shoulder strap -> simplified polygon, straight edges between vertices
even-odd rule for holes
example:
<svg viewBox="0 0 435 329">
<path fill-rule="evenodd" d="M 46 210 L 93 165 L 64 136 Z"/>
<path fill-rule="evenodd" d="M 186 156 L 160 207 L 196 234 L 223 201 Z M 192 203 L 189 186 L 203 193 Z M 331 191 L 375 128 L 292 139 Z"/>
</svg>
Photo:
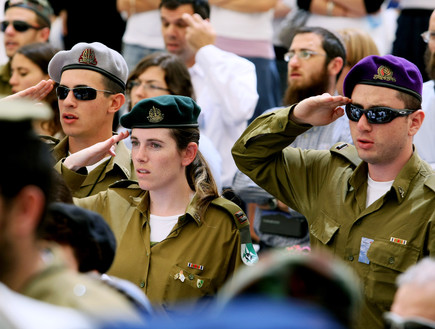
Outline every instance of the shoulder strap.
<svg viewBox="0 0 435 329">
<path fill-rule="evenodd" d="M 362 161 L 358 156 L 357 152 L 354 146 L 350 144 L 341 142 L 339 142 L 334 145 L 330 150 L 333 154 L 337 154 L 345 158 L 356 166 L 358 166 Z"/>
</svg>

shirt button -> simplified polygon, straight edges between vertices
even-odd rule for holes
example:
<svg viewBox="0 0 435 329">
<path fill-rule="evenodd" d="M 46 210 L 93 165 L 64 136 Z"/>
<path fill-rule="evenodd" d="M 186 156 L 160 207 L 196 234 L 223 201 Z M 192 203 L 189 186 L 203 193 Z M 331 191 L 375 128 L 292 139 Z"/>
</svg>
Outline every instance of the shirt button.
<svg viewBox="0 0 435 329">
<path fill-rule="evenodd" d="M 353 256 L 349 256 L 348 259 L 349 261 L 353 261 L 354 259 L 354 257 Z"/>
<path fill-rule="evenodd" d="M 145 282 L 143 281 L 141 282 L 140 283 L 140 288 L 144 288 L 145 284 Z"/>
<path fill-rule="evenodd" d="M 394 264 L 395 260 L 394 257 L 390 257 L 388 260 L 389 264 Z"/>
</svg>

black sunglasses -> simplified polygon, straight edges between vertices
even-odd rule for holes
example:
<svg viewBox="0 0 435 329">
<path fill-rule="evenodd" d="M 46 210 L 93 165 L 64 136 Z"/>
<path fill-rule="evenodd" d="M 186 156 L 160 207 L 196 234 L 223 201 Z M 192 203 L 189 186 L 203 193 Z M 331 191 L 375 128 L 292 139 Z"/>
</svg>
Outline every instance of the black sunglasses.
<svg viewBox="0 0 435 329">
<path fill-rule="evenodd" d="M 382 124 L 389 123 L 397 117 L 402 116 L 407 116 L 417 110 L 401 109 L 394 109 L 387 107 L 373 107 L 365 110 L 353 104 L 347 103 L 345 107 L 347 117 L 352 121 L 358 122 L 363 115 L 365 115 L 369 123 L 374 124 Z"/>
<path fill-rule="evenodd" d="M 24 32 L 30 29 L 40 30 L 44 27 L 34 26 L 24 21 L 16 20 L 13 21 L 2 21 L 0 27 L 2 32 L 6 32 L 5 31 L 10 24 L 12 24 L 14 29 L 18 32 Z"/>
<path fill-rule="evenodd" d="M 111 94 L 115 94 L 116 93 L 110 91 L 104 90 L 99 90 L 89 87 L 84 87 L 68 88 L 64 86 L 58 86 L 56 89 L 56 94 L 58 98 L 58 99 L 63 100 L 67 97 L 70 91 L 72 91 L 74 96 L 77 100 L 92 100 L 96 99 L 97 93 L 98 92 L 102 92 Z"/>
</svg>

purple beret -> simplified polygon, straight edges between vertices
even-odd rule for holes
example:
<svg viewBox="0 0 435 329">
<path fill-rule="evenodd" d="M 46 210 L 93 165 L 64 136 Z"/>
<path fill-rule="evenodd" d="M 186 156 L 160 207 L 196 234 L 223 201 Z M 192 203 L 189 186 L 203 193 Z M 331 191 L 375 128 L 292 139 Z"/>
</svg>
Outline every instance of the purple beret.
<svg viewBox="0 0 435 329">
<path fill-rule="evenodd" d="M 368 56 L 359 61 L 348 73 L 344 80 L 343 89 L 345 96 L 351 98 L 354 87 L 358 84 L 365 84 L 394 89 L 403 92 L 407 93 L 422 101 L 422 88 L 423 82 L 421 74 L 416 65 L 403 58 L 391 55 L 379 56 L 372 56 Z"/>
</svg>

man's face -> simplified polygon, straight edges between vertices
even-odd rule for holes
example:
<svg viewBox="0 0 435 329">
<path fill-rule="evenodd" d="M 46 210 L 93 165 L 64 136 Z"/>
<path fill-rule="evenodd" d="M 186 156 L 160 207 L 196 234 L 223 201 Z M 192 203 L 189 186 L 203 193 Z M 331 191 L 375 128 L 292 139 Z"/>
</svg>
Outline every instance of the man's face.
<svg viewBox="0 0 435 329">
<path fill-rule="evenodd" d="M 417 114 L 413 113 L 406 117 L 398 117 L 388 123 L 382 124 L 372 124 L 367 121 L 367 117 L 364 115 L 356 122 L 349 120 L 350 128 L 353 142 L 361 159 L 372 165 L 386 166 L 398 162 L 403 163 L 407 161 L 412 147 L 412 137 L 415 132 L 411 128 L 412 118 Z M 364 109 L 368 109 L 372 107 L 383 106 L 395 109 L 404 109 L 404 102 L 397 97 L 397 91 L 390 88 L 367 85 L 361 84 L 357 84 L 352 93 L 352 103 Z"/>
<path fill-rule="evenodd" d="M 39 27 L 36 13 L 29 9 L 18 7 L 13 7 L 8 9 L 5 13 L 4 21 L 10 22 L 5 31 L 4 32 L 4 44 L 7 57 L 12 57 L 20 47 L 31 43 L 47 41 L 49 33 L 47 28 L 39 30 L 30 27 L 28 30 L 21 32 L 15 30 L 12 24 L 13 21 L 22 21 L 34 27 Z"/>
<path fill-rule="evenodd" d="M 164 39 L 166 51 L 179 56 L 185 61 L 189 60 L 194 54 L 193 50 L 188 46 L 186 39 L 186 30 L 187 26 L 186 22 L 182 19 L 182 15 L 185 13 L 192 15 L 194 14 L 193 7 L 189 4 L 179 6 L 176 10 L 171 10 L 163 7 L 160 9 L 162 34 Z"/>
<path fill-rule="evenodd" d="M 113 114 L 108 112 L 112 101 L 112 95 L 107 96 L 102 92 L 97 92 L 96 99 L 92 100 L 79 100 L 74 96 L 72 91 L 70 91 L 64 100 L 58 100 L 59 106 L 61 125 L 66 135 L 75 138 L 87 139 L 93 141 L 100 138 L 97 136 L 107 136 L 107 129 L 111 129 L 112 126 Z M 103 83 L 103 78 L 101 74 L 92 70 L 74 69 L 63 71 L 61 78 L 60 85 L 68 88 L 83 87 L 90 87 L 99 90 L 104 90 L 106 89 Z"/>
<path fill-rule="evenodd" d="M 435 80 L 435 37 L 430 37 L 429 40 L 427 48 L 425 54 L 425 58 L 426 70 L 430 79 Z M 431 16 L 429 24 L 429 29 L 427 30 L 435 34 L 435 11 L 434 11 Z"/>
<path fill-rule="evenodd" d="M 285 94 L 284 101 L 286 105 L 290 105 L 308 97 L 328 92 L 330 88 L 330 80 L 326 63 L 326 53 L 322 47 L 322 42 L 321 37 L 313 33 L 303 33 L 295 36 L 290 47 L 289 51 L 296 54 L 288 61 L 288 87 Z M 308 59 L 298 58 L 298 54 L 303 54 L 304 51 L 312 52 Z"/>
</svg>

